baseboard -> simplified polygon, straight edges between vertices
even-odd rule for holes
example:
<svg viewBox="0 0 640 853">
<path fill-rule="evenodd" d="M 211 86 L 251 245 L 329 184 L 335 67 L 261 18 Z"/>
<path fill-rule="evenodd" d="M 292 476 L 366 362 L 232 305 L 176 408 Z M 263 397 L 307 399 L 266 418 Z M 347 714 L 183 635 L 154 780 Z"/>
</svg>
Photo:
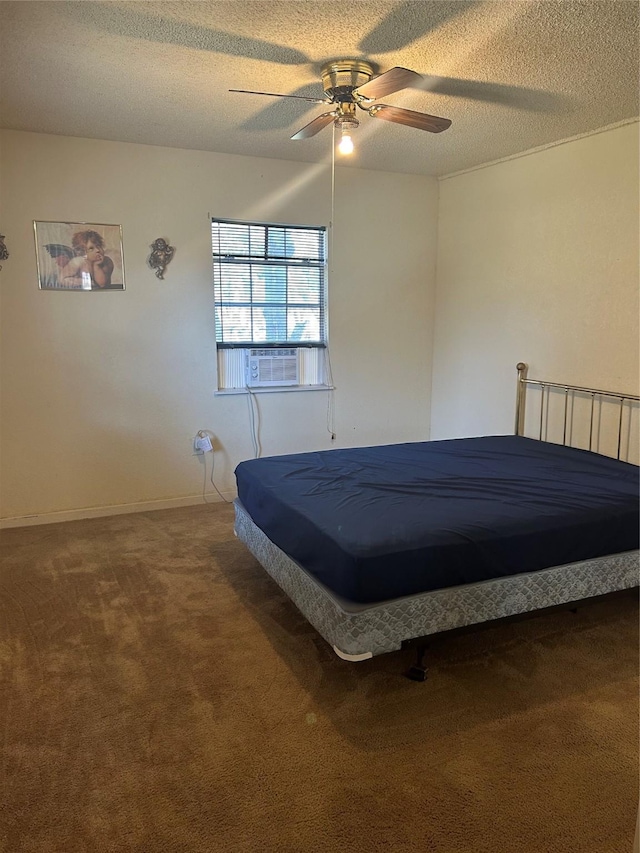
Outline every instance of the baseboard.
<svg viewBox="0 0 640 853">
<path fill-rule="evenodd" d="M 215 492 L 206 495 L 206 502 L 202 494 L 182 497 L 124 504 L 68 510 L 21 516 L 0 518 L 0 529 L 55 523 L 122 514 L 134 513 L 199 505 L 206 503 L 221 503 L 223 499 L 230 502 L 236 497 L 235 492 L 222 492 L 222 497 Z"/>
</svg>

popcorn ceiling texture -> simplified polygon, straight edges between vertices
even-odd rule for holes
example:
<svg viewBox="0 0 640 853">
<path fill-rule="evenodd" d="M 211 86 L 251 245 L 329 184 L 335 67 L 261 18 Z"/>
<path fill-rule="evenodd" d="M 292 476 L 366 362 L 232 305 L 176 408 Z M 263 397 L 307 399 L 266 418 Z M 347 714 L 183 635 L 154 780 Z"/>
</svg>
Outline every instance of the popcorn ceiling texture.
<svg viewBox="0 0 640 853">
<path fill-rule="evenodd" d="M 3 531 L 0 572 L 0 717 L 3 722 L 0 829 L 1 851 L 63 851 L 67 853 L 325 853 L 629 853 L 637 811 L 638 608 L 636 591 L 580 607 L 576 615 L 562 612 L 433 643 L 429 652 L 430 678 L 422 685 L 400 676 L 413 657 L 400 651 L 355 664 L 339 660 L 233 534 L 233 507 L 219 504 Z"/>
<path fill-rule="evenodd" d="M 405 90 L 383 99 L 392 104 L 453 119 L 452 128 L 437 135 L 376 120 L 361 112 L 353 164 L 365 168 L 434 175 L 448 174 L 637 117 L 638 113 L 638 3 L 625 0 L 586 0 L 495 2 L 310 2 L 294 0 L 263 2 L 11 2 L 4 1 L 0 39 L 0 123 L 5 128 L 312 162 L 331 157 L 331 128 L 304 142 L 292 142 L 289 137 L 325 109 L 322 104 L 228 93 L 233 88 L 321 97 L 319 68 L 327 60 L 348 57 L 369 59 L 380 72 L 399 64 L 426 75 L 425 90 Z"/>
</svg>

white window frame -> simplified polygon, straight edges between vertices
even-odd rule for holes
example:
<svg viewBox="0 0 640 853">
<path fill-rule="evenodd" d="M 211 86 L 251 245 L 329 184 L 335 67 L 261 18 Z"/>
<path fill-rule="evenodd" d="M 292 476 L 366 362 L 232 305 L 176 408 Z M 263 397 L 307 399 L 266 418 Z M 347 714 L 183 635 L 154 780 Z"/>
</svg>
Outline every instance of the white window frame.
<svg viewBox="0 0 640 853">
<path fill-rule="evenodd" d="M 328 345 L 327 264 L 327 230 L 325 226 L 306 226 L 224 219 L 212 216 L 212 251 L 214 271 L 214 304 L 216 324 L 216 341 L 218 376 L 218 393 L 259 393 L 280 391 L 328 389 L 327 379 L 329 375 L 327 349 Z M 292 340 L 220 340 L 221 328 L 219 310 L 220 304 L 216 297 L 220 294 L 220 283 L 226 268 L 231 273 L 233 266 L 238 264 L 249 266 L 251 278 L 254 263 L 257 270 L 272 265 L 284 270 L 287 283 L 290 270 L 299 270 L 310 266 L 319 271 L 321 292 L 318 306 L 319 310 L 319 340 L 304 342 Z M 276 348 L 296 349 L 298 357 L 298 384 L 275 387 L 247 387 L 247 375 L 248 355 L 251 348 L 269 349 Z M 269 229 L 276 230 L 278 237 L 287 241 L 297 230 L 316 233 L 323 241 L 319 256 L 309 259 L 293 256 L 269 254 Z M 250 230 L 247 235 L 247 243 L 238 254 L 225 254 L 219 241 L 220 225 L 238 226 L 242 229 L 264 229 L 264 253 L 251 254 Z M 286 308 L 307 307 L 305 303 L 289 303 L 287 291 L 285 300 L 279 306 Z M 251 297 L 247 302 L 239 304 L 246 308 L 254 306 Z"/>
</svg>

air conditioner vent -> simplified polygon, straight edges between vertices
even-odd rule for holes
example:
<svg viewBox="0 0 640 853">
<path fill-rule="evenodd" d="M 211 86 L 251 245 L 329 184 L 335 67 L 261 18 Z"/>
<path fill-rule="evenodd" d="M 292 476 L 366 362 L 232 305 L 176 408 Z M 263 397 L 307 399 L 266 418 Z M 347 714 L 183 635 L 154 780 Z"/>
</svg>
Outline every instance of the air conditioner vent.
<svg viewBox="0 0 640 853">
<path fill-rule="evenodd" d="M 268 387 L 292 385 L 299 385 L 299 369 L 297 348 L 282 348 L 278 349 L 251 349 L 246 352 L 246 383 L 248 387 Z"/>
</svg>

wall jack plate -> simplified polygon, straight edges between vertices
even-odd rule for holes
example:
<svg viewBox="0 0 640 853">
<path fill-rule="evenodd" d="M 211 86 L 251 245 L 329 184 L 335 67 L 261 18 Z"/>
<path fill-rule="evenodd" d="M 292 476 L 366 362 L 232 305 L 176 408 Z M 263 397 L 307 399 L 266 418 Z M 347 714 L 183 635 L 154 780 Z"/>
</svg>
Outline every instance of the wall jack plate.
<svg viewBox="0 0 640 853">
<path fill-rule="evenodd" d="M 211 439 L 208 435 L 201 436 L 197 435 L 194 439 L 193 444 L 194 453 L 200 455 L 213 450 Z"/>
</svg>

